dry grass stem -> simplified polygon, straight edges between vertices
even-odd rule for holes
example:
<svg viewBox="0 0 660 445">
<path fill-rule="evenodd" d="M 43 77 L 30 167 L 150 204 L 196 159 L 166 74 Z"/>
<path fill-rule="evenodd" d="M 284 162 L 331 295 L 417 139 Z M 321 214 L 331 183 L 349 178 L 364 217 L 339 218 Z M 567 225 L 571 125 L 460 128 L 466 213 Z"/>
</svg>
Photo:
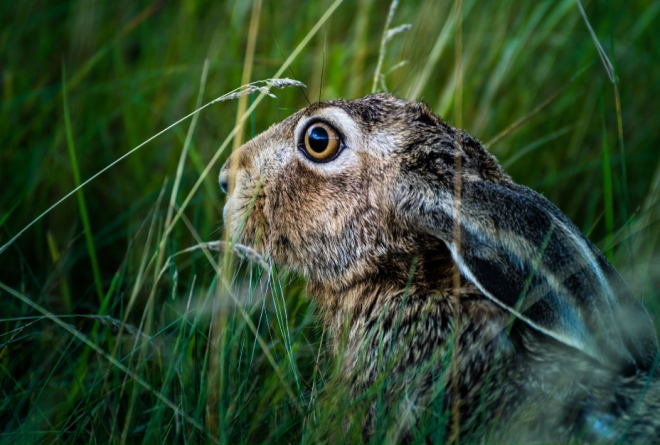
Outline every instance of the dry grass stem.
<svg viewBox="0 0 660 445">
<path fill-rule="evenodd" d="M 203 243 L 190 247 L 177 253 L 186 253 L 205 249 L 223 253 L 228 251 L 236 255 L 241 259 L 245 259 L 257 264 L 265 270 L 269 272 L 271 267 L 266 259 L 254 249 L 248 246 L 224 241 L 212 241 Z"/>
<path fill-rule="evenodd" d="M 217 98 L 210 103 L 214 103 L 237 99 L 253 93 L 262 93 L 272 98 L 276 98 L 276 96 L 270 92 L 271 88 L 276 88 L 280 89 L 288 87 L 306 87 L 306 85 L 300 81 L 288 78 L 282 78 L 278 79 L 268 79 L 255 81 L 242 86 L 231 92 Z"/>
</svg>

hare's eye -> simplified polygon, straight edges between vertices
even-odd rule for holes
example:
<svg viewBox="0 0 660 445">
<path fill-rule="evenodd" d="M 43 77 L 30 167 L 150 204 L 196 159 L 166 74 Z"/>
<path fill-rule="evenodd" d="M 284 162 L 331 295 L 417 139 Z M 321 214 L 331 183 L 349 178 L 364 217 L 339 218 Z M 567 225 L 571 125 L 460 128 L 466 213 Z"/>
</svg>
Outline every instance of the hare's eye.
<svg viewBox="0 0 660 445">
<path fill-rule="evenodd" d="M 338 132 L 328 124 L 321 122 L 312 123 L 305 131 L 304 136 L 304 151 L 311 160 L 321 162 L 331 160 L 338 152 L 340 148 L 340 138 Z"/>
</svg>

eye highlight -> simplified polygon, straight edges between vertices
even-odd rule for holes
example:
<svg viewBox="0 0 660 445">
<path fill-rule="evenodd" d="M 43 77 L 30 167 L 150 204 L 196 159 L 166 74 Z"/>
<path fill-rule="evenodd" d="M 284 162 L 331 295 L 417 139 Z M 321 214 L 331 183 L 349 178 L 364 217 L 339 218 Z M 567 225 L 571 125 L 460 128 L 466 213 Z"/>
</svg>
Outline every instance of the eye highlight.
<svg viewBox="0 0 660 445">
<path fill-rule="evenodd" d="M 341 145 L 340 135 L 337 130 L 328 124 L 323 122 L 315 122 L 308 126 L 304 133 L 303 149 L 305 153 L 311 160 L 319 162 L 325 162 L 330 160 L 339 153 Z"/>
</svg>

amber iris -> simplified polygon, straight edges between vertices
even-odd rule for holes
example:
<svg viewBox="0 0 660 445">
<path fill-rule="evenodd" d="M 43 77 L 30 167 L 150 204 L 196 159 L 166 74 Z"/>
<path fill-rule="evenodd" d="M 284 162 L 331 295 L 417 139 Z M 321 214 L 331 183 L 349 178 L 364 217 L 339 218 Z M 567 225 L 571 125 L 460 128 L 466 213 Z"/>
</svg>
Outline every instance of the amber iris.
<svg viewBox="0 0 660 445">
<path fill-rule="evenodd" d="M 316 122 L 309 126 L 305 132 L 304 139 L 304 147 L 307 154 L 312 160 L 322 161 L 331 159 L 339 151 L 340 143 L 338 132 L 329 125 L 322 122 Z"/>
</svg>

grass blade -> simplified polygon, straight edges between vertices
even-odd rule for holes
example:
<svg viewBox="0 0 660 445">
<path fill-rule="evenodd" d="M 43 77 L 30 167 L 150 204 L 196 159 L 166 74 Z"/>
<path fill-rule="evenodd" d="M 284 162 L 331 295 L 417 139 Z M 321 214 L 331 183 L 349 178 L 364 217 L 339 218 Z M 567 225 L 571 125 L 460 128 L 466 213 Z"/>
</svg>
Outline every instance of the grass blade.
<svg viewBox="0 0 660 445">
<path fill-rule="evenodd" d="M 66 81 L 66 72 L 63 64 L 62 71 L 62 92 L 67 144 L 72 170 L 76 187 L 76 193 L 79 209 L 84 231 L 87 248 L 94 278 L 96 292 L 100 303 L 102 303 L 104 295 L 102 281 L 97 256 L 96 250 L 84 195 L 81 186 L 81 181 L 79 167 L 74 142 L 73 133 L 68 104 Z"/>
</svg>

